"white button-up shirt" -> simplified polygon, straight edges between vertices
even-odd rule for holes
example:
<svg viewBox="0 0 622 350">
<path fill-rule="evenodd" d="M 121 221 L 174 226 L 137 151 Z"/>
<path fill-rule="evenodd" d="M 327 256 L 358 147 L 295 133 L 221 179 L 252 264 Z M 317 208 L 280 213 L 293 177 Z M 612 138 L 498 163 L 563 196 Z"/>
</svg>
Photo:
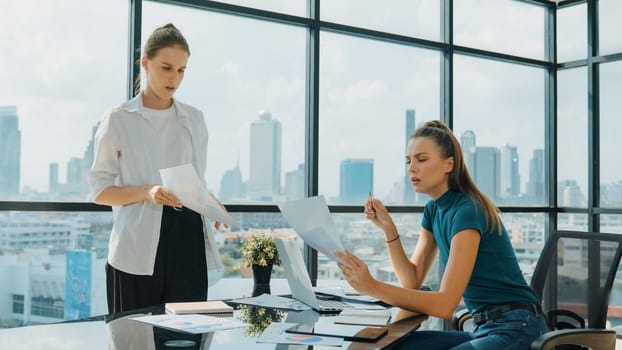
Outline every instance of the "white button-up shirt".
<svg viewBox="0 0 622 350">
<path fill-rule="evenodd" d="M 92 199 L 97 198 L 103 190 L 111 186 L 134 186 L 148 184 L 162 184 L 158 170 L 165 167 L 162 163 L 162 151 L 167 145 L 162 144 L 158 136 L 143 113 L 143 106 L 141 94 L 113 109 L 105 115 L 96 132 L 94 158 L 89 177 Z M 113 206 L 114 223 L 109 242 L 108 262 L 118 270 L 137 275 L 152 275 L 159 241 L 163 207 L 147 200 L 123 206 Z M 193 164 L 202 181 L 206 168 L 208 134 L 203 114 L 200 110 L 174 100 L 175 107 L 180 125 L 187 130 L 182 137 L 190 136 L 194 159 Z M 207 266 L 211 276 L 216 271 L 222 271 L 223 267 L 218 251 L 209 219 L 203 217 Z M 212 277 L 210 284 L 214 282 Z"/>
</svg>

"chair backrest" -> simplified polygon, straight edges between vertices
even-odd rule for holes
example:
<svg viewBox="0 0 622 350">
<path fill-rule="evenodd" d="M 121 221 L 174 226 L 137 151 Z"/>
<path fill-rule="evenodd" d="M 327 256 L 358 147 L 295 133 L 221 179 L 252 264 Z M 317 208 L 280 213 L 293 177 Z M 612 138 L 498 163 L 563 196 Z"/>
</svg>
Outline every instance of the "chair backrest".
<svg viewBox="0 0 622 350">
<path fill-rule="evenodd" d="M 540 255 L 531 281 L 531 285 L 541 302 L 546 315 L 551 310 L 570 310 L 587 320 L 587 328 L 606 328 L 607 313 L 609 302 L 609 298 L 622 253 L 622 234 L 613 234 L 590 232 L 554 231 L 548 239 Z M 545 290 L 552 291 L 545 294 Z"/>
</svg>

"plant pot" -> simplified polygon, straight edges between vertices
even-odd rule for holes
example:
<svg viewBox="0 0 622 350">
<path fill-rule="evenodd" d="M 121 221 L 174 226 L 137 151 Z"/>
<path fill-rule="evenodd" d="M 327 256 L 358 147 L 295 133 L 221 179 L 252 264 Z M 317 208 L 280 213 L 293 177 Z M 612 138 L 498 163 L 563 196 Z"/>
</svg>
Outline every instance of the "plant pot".
<svg viewBox="0 0 622 350">
<path fill-rule="evenodd" d="M 254 285 L 253 288 L 252 297 L 258 296 L 265 293 L 270 295 L 270 281 L 273 264 L 270 264 L 266 266 L 252 265 Z"/>
</svg>

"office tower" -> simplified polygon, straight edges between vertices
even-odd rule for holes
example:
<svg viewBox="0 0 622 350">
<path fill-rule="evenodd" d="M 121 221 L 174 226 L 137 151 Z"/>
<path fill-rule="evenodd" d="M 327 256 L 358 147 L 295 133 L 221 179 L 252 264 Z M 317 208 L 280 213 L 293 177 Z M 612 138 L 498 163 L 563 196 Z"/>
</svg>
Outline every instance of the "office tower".
<svg viewBox="0 0 622 350">
<path fill-rule="evenodd" d="M 611 183 L 605 184 L 600 186 L 600 205 L 604 207 L 622 207 L 622 181 L 618 181 Z M 608 220 L 612 221 L 613 219 Z"/>
<path fill-rule="evenodd" d="M 83 158 L 71 157 L 67 164 L 66 170 L 67 178 L 66 184 L 64 187 L 63 192 L 66 194 L 73 194 L 75 195 L 83 193 L 83 186 L 86 181 L 86 175 L 84 172 Z"/>
<path fill-rule="evenodd" d="M 476 173 L 475 181 L 480 190 L 486 194 L 490 199 L 494 201 L 498 198 L 499 188 L 499 159 L 500 157 L 498 148 L 493 147 L 476 147 L 475 156 L 475 175 Z"/>
<path fill-rule="evenodd" d="M 404 177 L 402 189 L 403 191 L 403 204 L 411 204 L 415 203 L 416 199 L 416 195 L 413 187 L 411 184 L 410 178 L 406 166 L 404 169 Z M 416 114 L 414 109 L 407 109 L 405 115 L 405 155 L 407 151 L 407 146 L 411 136 L 415 129 L 416 121 L 415 116 Z"/>
<path fill-rule="evenodd" d="M 286 173 L 285 176 L 285 182 L 283 194 L 285 195 L 287 199 L 299 199 L 304 198 L 305 183 L 304 182 L 305 177 L 304 168 L 304 164 L 299 164 L 297 169 Z"/>
<path fill-rule="evenodd" d="M 578 184 L 576 180 L 572 179 L 568 179 L 566 180 L 561 180 L 558 182 L 557 197 L 558 206 L 571 207 L 580 207 L 583 201 L 583 197 L 581 189 Z"/>
<path fill-rule="evenodd" d="M 243 198 L 245 195 L 245 191 L 241 173 L 238 163 L 235 168 L 227 170 L 223 176 L 221 180 L 220 187 L 220 199 L 223 201 L 230 201 L 230 200 Z"/>
<path fill-rule="evenodd" d="M 20 188 L 20 169 L 21 147 L 21 132 L 18 126 L 18 119 L 16 106 L 0 106 L 0 196 L 9 196 L 19 194 Z"/>
<path fill-rule="evenodd" d="M 475 133 L 471 130 L 465 130 L 461 136 L 460 141 L 464 156 L 464 160 L 469 173 L 474 180 L 475 177 L 475 162 L 476 142 L 476 138 Z"/>
<path fill-rule="evenodd" d="M 533 152 L 533 156 L 530 160 L 529 173 L 529 180 L 527 186 L 527 195 L 533 203 L 538 204 L 545 202 L 546 197 L 544 179 L 545 179 L 544 166 L 544 149 L 535 149 Z"/>
<path fill-rule="evenodd" d="M 340 165 L 340 201 L 343 203 L 356 204 L 363 205 L 367 199 L 369 192 L 373 192 L 373 159 L 344 159 Z"/>
<path fill-rule="evenodd" d="M 250 158 L 249 193 L 250 200 L 272 200 L 273 196 L 280 193 L 281 151 L 281 124 L 278 120 L 273 120 L 270 112 L 264 110 L 259 112 L 259 119 L 252 122 L 251 127 Z"/>
<path fill-rule="evenodd" d="M 59 165 L 58 163 L 50 163 L 49 166 L 49 187 L 48 191 L 50 194 L 59 192 L 58 191 L 58 187 L 59 183 L 58 179 Z"/>
<path fill-rule="evenodd" d="M 520 193 L 519 157 L 518 156 L 517 147 L 506 144 L 501 148 L 500 169 L 500 192 L 499 194 L 500 198 L 516 198 Z"/>
</svg>

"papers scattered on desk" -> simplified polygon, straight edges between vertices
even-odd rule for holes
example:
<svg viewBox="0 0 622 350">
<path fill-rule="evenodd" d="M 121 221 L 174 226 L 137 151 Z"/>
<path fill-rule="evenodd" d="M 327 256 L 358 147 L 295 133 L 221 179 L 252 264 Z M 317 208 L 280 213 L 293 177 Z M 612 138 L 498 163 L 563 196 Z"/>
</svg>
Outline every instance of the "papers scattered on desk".
<svg viewBox="0 0 622 350">
<path fill-rule="evenodd" d="M 226 211 L 222 209 L 216 199 L 207 189 L 203 184 L 192 164 L 184 164 L 184 165 L 168 168 L 160 169 L 160 175 L 162 180 L 163 186 L 175 195 L 185 207 L 189 208 L 214 220 L 229 225 L 234 225 L 235 221 Z"/>
<path fill-rule="evenodd" d="M 337 299 L 345 301 L 359 302 L 364 303 L 376 303 L 380 300 L 368 295 L 359 294 L 357 295 L 347 294 L 344 289 L 344 287 L 314 287 L 315 292 L 319 294 L 323 294 L 336 297 Z"/>
<path fill-rule="evenodd" d="M 391 316 L 391 309 L 377 310 L 344 309 L 336 318 L 334 322 L 337 324 L 366 325 L 369 326 L 386 326 L 388 323 Z"/>
<path fill-rule="evenodd" d="M 133 320 L 150 324 L 160 327 L 195 334 L 206 333 L 221 330 L 246 327 L 249 325 L 248 324 L 226 318 L 194 314 L 183 315 L 167 314 L 162 315 L 155 315 L 136 317 L 130 318 Z"/>
<path fill-rule="evenodd" d="M 324 196 L 319 196 L 289 201 L 277 204 L 283 216 L 291 226 L 304 241 L 312 247 L 332 260 L 339 262 L 334 252 L 346 252 L 341 242 L 339 232 L 338 232 L 330 214 Z"/>
<path fill-rule="evenodd" d="M 257 306 L 279 309 L 302 311 L 311 309 L 309 306 L 294 299 L 268 294 L 263 294 L 256 297 L 240 299 L 230 300 L 229 302 L 233 304 L 239 304 Z"/>
<path fill-rule="evenodd" d="M 289 344 L 299 344 L 315 346 L 332 346 L 341 347 L 344 341 L 343 338 L 319 336 L 315 335 L 304 334 L 286 333 L 286 330 L 297 325 L 294 323 L 271 323 L 257 339 L 257 342 L 262 343 Z"/>
</svg>

